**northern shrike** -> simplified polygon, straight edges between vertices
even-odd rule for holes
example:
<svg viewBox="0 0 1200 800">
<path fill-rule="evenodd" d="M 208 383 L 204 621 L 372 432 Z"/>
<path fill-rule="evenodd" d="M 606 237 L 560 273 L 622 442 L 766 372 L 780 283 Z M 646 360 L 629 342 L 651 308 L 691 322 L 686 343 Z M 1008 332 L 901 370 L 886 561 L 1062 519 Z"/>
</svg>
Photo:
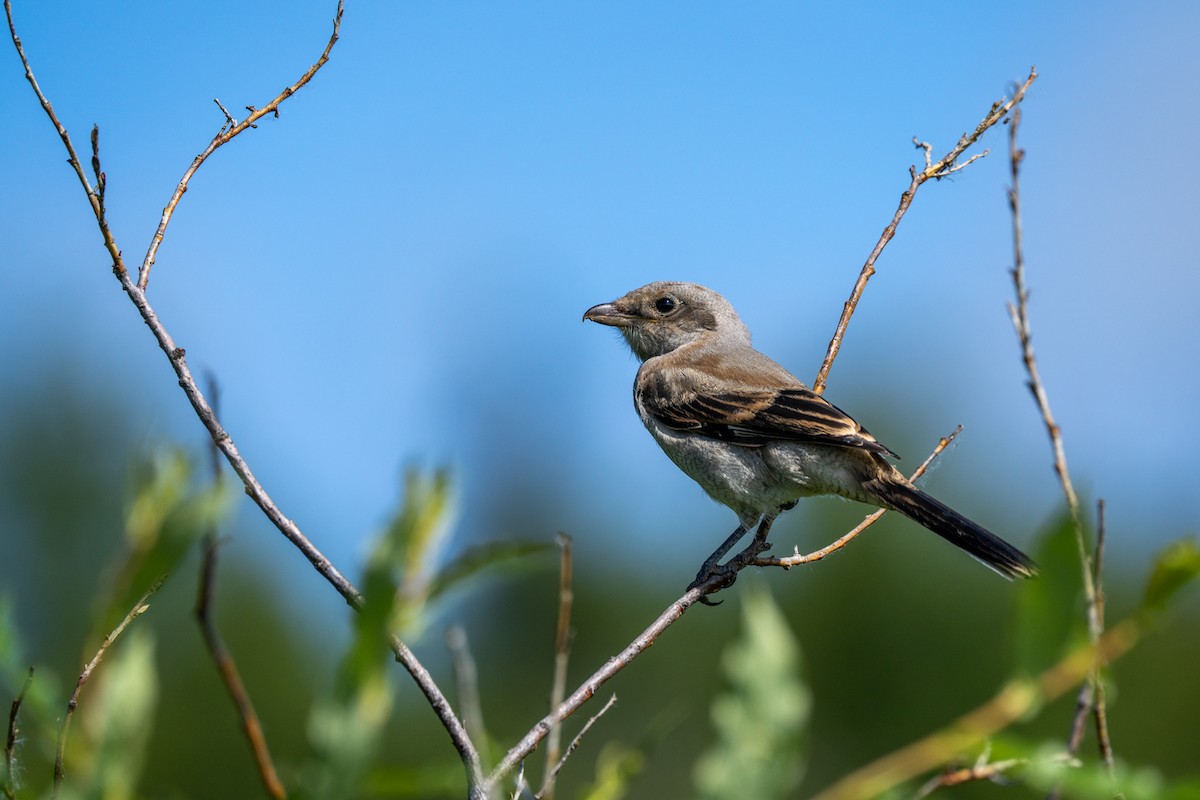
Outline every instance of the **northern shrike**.
<svg viewBox="0 0 1200 800">
<path fill-rule="evenodd" d="M 885 459 L 897 456 L 848 415 L 818 395 L 780 365 L 752 347 L 750 333 L 728 301 L 710 289 L 691 283 L 655 282 L 587 310 L 584 319 L 617 328 L 641 363 L 634 385 L 634 403 L 641 420 L 668 457 L 714 499 L 736 512 L 740 525 L 705 563 L 692 586 L 700 585 L 716 574 L 724 574 L 717 589 L 732 584 L 737 568 L 718 563 L 746 532 L 758 525 L 754 543 L 743 552 L 744 563 L 767 548 L 766 537 L 773 520 L 803 497 L 832 494 L 900 512 L 962 549 L 1007 578 L 1032 576 L 1037 572 L 1031 559 L 1013 546 L 918 489 Z"/>
</svg>

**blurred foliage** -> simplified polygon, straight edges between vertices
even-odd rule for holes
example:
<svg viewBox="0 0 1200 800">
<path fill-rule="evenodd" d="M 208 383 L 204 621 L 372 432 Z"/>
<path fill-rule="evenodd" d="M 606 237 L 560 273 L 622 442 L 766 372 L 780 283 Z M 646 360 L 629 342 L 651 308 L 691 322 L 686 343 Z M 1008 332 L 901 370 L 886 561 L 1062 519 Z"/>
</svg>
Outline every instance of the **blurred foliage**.
<svg viewBox="0 0 1200 800">
<path fill-rule="evenodd" d="M 64 797 L 258 796 L 261 790 L 235 715 L 191 621 L 197 535 L 219 527 L 225 541 L 216 600 L 217 622 L 242 672 L 285 782 L 297 797 L 462 797 L 464 773 L 437 720 L 388 653 L 387 636 L 402 631 L 452 700 L 457 693 L 438 637 L 412 638 L 448 616 L 470 631 L 488 727 L 505 746 L 544 713 L 552 666 L 558 580 L 549 569 L 521 572 L 519 581 L 482 582 L 491 569 L 531 563 L 525 556 L 554 546 L 540 496 L 499 484 L 506 528 L 546 532 L 545 543 L 462 542 L 452 535 L 455 501 L 446 471 L 407 472 L 403 503 L 368 551 L 361 585 L 368 602 L 361 615 L 328 617 L 341 603 L 304 567 L 285 583 L 274 577 L 279 542 L 250 508 L 245 518 L 229 517 L 232 491 L 211 488 L 185 453 L 168 446 L 143 459 L 115 440 L 104 400 L 76 391 L 40 410 L 30 402 L 19 424 L 0 428 L 0 697 L 14 697 L 37 666 L 18 714 L 13 776 L 0 771 L 0 785 L 27 799 L 46 795 L 66 695 L 106 629 L 160 573 L 174 576 L 116 643 L 83 691 L 68 745 Z M 1036 675 L 1085 639 L 1078 557 L 1068 519 L 1061 514 L 1048 522 L 1035 547 L 1043 577 L 1009 587 L 982 574 L 904 521 L 885 520 L 842 558 L 740 581 L 722 608 L 693 610 L 610 685 L 622 699 L 584 738 L 558 779 L 559 798 L 674 797 L 693 780 L 700 797 L 807 797 L 859 765 L 922 737 L 991 697 L 1012 675 Z M 1192 675 L 1200 654 L 1200 615 L 1195 593 L 1182 591 L 1200 571 L 1195 542 L 1185 541 L 1163 550 L 1143 583 L 1117 566 L 1105 580 L 1110 622 L 1132 613 L 1152 621 L 1155 633 L 1110 668 L 1109 718 L 1119 759 L 1115 784 L 1129 799 L 1198 797 L 1194 743 L 1200 734 L 1200 688 Z M 681 590 L 698 551 L 664 556 L 649 575 L 578 559 L 570 683 L 577 683 L 631 639 Z M 1016 724 L 993 743 L 991 758 L 1021 758 L 1002 786 L 981 782 L 954 788 L 954 797 L 1041 796 L 1055 785 L 1069 798 L 1109 797 L 1115 785 L 1086 744 L 1077 767 L 1058 760 L 1075 701 L 1068 695 Z M 781 544 L 841 530 L 857 508 L 815 501 L 780 523 Z M 594 710 L 588 705 L 569 723 L 568 740 Z M 14 457 L 14 441 L 36 456 Z M 804 681 L 797 642 L 804 642 Z M 911 785 L 891 793 L 911 797 Z"/>
<path fill-rule="evenodd" d="M 1145 611 L 1152 614 L 1161 613 L 1174 596 L 1200 573 L 1200 550 L 1194 540 L 1182 540 L 1168 546 L 1157 559 L 1144 593 L 1142 606 Z"/>
<path fill-rule="evenodd" d="M 148 629 L 136 627 L 136 622 L 122 638 L 97 671 L 97 686 L 86 686 L 91 713 L 84 718 L 86 723 L 73 729 L 70 744 L 73 757 L 66 767 L 70 777 L 59 797 L 136 798 L 149 741 L 153 730 L 153 716 L 158 697 L 157 670 L 154 657 L 154 635 Z"/>
<path fill-rule="evenodd" d="M 228 481 L 197 483 L 193 461 L 179 447 L 161 448 L 141 461 L 135 469 L 133 499 L 125 513 L 125 550 L 111 583 L 111 594 L 102 609 L 92 634 L 97 640 L 113 628 L 137 599 L 158 577 L 174 573 L 202 535 L 216 531 L 228 519 L 234 493 Z"/>
<path fill-rule="evenodd" d="M 809 690 L 800 677 L 800 648 L 780 610 L 763 584 L 756 582 L 742 590 L 742 637 L 730 643 L 720 659 L 729 687 L 712 701 L 711 715 L 718 742 L 698 760 L 694 775 L 699 797 L 715 800 L 742 800 L 748 797 L 767 799 L 791 797 L 802 779 L 806 752 L 803 736 L 809 717 L 812 702 Z"/>
</svg>

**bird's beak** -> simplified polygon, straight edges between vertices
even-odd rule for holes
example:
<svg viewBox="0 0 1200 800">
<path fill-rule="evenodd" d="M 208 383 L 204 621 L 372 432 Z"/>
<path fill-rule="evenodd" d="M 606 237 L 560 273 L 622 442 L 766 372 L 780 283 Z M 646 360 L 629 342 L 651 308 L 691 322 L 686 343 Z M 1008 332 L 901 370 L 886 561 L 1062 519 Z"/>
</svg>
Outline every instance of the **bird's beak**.
<svg viewBox="0 0 1200 800">
<path fill-rule="evenodd" d="M 628 327 L 632 322 L 633 316 L 621 311 L 612 303 L 603 303 L 590 308 L 583 314 L 583 320 L 590 320 L 603 325 L 618 327 Z"/>
</svg>

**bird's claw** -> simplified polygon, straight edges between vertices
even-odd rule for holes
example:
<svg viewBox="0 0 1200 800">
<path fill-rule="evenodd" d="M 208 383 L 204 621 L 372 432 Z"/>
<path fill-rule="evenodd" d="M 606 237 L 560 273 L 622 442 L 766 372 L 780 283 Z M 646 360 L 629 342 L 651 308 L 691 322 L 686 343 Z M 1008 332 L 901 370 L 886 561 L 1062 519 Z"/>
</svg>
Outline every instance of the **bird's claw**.
<svg viewBox="0 0 1200 800">
<path fill-rule="evenodd" d="M 710 601 L 707 596 L 732 586 L 736 580 L 738 569 L 730 565 L 712 566 L 706 565 L 697 574 L 695 579 L 688 585 L 687 590 L 698 589 L 702 592 L 698 602 L 708 606 L 718 606 L 723 601 Z"/>
<path fill-rule="evenodd" d="M 723 601 L 712 601 L 707 599 L 708 595 L 716 593 L 733 585 L 741 568 L 751 565 L 759 555 L 771 548 L 771 543 L 757 539 L 724 565 L 715 564 L 715 558 L 706 561 L 686 590 L 700 589 L 702 593 L 699 599 L 700 603 L 710 606 L 717 606 Z"/>
</svg>

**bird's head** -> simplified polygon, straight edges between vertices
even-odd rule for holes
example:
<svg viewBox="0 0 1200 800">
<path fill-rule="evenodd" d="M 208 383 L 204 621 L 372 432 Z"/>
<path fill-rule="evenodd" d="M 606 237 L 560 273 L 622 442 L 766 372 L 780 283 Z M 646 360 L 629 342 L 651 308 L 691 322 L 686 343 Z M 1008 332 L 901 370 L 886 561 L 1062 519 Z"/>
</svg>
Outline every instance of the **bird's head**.
<svg viewBox="0 0 1200 800">
<path fill-rule="evenodd" d="M 644 360 L 671 352 L 685 345 L 700 341 L 734 345 L 750 345 L 750 334 L 729 302 L 716 292 L 697 284 L 677 282 L 655 282 L 634 290 L 612 302 L 596 305 L 586 311 L 582 319 L 618 328 L 638 359 Z"/>
</svg>

